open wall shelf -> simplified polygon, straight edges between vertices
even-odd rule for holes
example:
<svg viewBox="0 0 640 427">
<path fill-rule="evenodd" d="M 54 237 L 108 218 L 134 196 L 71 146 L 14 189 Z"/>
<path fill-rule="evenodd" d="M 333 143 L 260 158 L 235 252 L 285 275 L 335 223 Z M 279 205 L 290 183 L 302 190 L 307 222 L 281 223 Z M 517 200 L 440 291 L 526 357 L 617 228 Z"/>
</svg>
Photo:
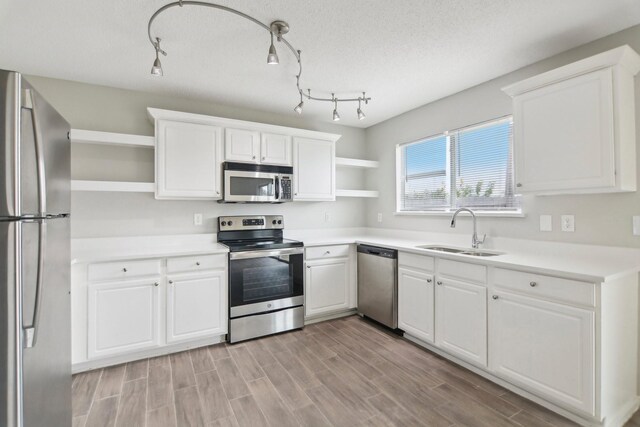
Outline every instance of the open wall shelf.
<svg viewBox="0 0 640 427">
<path fill-rule="evenodd" d="M 368 168 L 378 168 L 380 162 L 376 161 L 357 159 L 340 157 L 336 157 L 335 162 L 336 166 L 343 167 Z"/>
<path fill-rule="evenodd" d="M 352 197 L 371 198 L 375 198 L 379 197 L 379 192 L 374 190 L 354 190 L 336 189 L 336 197 Z"/>
<path fill-rule="evenodd" d="M 145 192 L 154 193 L 155 191 L 155 183 L 141 182 L 131 182 L 109 181 L 97 181 L 75 180 L 71 180 L 71 190 L 74 191 L 97 192 L 128 192 L 147 193 Z"/>
<path fill-rule="evenodd" d="M 72 143 L 83 144 L 94 144 L 118 146 L 144 147 L 149 148 L 155 148 L 155 139 L 153 136 L 149 136 L 126 134 L 76 129 L 72 129 L 70 132 L 70 139 Z"/>
</svg>

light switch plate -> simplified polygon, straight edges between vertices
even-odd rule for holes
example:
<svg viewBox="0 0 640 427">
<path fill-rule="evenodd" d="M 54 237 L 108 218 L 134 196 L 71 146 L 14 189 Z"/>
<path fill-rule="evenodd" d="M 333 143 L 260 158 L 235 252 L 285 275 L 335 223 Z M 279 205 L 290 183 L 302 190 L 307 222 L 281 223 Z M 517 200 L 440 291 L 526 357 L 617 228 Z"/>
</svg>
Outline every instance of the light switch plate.
<svg viewBox="0 0 640 427">
<path fill-rule="evenodd" d="M 200 213 L 195 213 L 194 216 L 193 221 L 195 226 L 201 226 L 203 222 L 203 215 Z"/>
<path fill-rule="evenodd" d="M 633 227 L 633 235 L 638 236 L 640 236 L 640 216 L 634 216 L 632 217 Z"/>
<path fill-rule="evenodd" d="M 540 231 L 542 231 L 549 232 L 553 230 L 552 221 L 552 215 L 540 215 Z"/>
<path fill-rule="evenodd" d="M 562 215 L 561 218 L 561 230 L 564 232 L 574 232 L 575 230 L 575 219 L 574 215 Z"/>
<path fill-rule="evenodd" d="M 377 216 L 377 220 L 378 222 L 382 222 L 382 213 L 378 213 Z"/>
</svg>

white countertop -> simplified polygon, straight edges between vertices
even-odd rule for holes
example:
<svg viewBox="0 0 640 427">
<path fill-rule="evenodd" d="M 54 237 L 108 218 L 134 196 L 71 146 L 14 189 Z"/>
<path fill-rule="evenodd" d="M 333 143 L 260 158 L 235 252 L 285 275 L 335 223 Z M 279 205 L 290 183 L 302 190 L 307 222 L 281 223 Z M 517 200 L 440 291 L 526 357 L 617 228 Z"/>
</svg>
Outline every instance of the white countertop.
<svg viewBox="0 0 640 427">
<path fill-rule="evenodd" d="M 493 257 L 475 257 L 467 255 L 444 253 L 417 248 L 418 245 L 445 245 L 469 248 L 471 237 L 465 234 L 420 232 L 401 230 L 362 228 L 341 228 L 343 229 L 285 230 L 285 237 L 303 241 L 306 246 L 361 243 L 386 247 L 403 251 L 433 255 L 445 258 L 501 267 L 519 269 L 537 273 L 561 276 L 596 283 L 604 282 L 640 271 L 640 249 L 576 244 L 488 237 L 482 248 L 504 253 Z M 229 252 L 227 247 L 216 242 L 216 234 L 146 236 L 72 239 L 71 244 L 72 263 L 81 263 L 112 260 L 193 255 Z"/>
</svg>

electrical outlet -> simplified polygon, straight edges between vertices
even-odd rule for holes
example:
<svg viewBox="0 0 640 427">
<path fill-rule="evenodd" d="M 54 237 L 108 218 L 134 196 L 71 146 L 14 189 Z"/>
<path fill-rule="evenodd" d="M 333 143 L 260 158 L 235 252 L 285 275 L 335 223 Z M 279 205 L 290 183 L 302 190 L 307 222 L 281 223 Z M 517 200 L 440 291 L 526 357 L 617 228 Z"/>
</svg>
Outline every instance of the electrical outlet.
<svg viewBox="0 0 640 427">
<path fill-rule="evenodd" d="M 633 235 L 638 236 L 640 236 L 640 216 L 633 216 L 632 222 L 633 224 Z"/>
<path fill-rule="evenodd" d="M 552 221 L 552 215 L 540 215 L 540 224 L 539 226 L 541 231 L 549 232 L 553 230 Z"/>
<path fill-rule="evenodd" d="M 201 226 L 203 223 L 203 215 L 200 213 L 195 213 L 193 218 L 193 222 L 195 226 Z"/>
<path fill-rule="evenodd" d="M 325 222 L 329 222 L 330 220 L 330 216 L 329 212 L 324 212 L 324 220 Z"/>
<path fill-rule="evenodd" d="M 378 222 L 382 222 L 382 213 L 378 213 L 377 216 L 377 220 Z"/>
<path fill-rule="evenodd" d="M 575 230 L 575 219 L 574 215 L 562 215 L 561 218 L 561 230 L 564 232 L 574 232 Z"/>
</svg>

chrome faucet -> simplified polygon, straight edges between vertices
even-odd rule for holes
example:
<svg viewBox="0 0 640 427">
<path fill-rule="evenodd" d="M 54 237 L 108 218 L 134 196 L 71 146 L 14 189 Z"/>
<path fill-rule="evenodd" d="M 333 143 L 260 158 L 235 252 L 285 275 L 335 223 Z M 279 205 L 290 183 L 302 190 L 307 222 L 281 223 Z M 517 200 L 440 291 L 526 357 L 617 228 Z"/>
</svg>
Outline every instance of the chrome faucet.
<svg viewBox="0 0 640 427">
<path fill-rule="evenodd" d="M 473 223 L 472 248 L 478 249 L 480 245 L 484 243 L 486 237 L 486 233 L 481 239 L 478 238 L 477 231 L 476 216 L 474 212 L 470 209 L 466 208 L 460 208 L 453 214 L 450 225 L 452 229 L 456 227 L 456 218 L 459 213 L 463 211 L 468 212 L 472 215 Z"/>
</svg>

